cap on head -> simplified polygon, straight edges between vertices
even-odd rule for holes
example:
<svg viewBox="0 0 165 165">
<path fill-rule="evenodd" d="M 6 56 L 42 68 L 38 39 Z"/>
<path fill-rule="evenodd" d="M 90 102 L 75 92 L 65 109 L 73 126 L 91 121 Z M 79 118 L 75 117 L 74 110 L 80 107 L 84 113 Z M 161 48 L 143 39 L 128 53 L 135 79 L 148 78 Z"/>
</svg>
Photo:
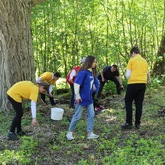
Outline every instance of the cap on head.
<svg viewBox="0 0 165 165">
<path fill-rule="evenodd" d="M 84 63 L 86 59 L 86 57 L 84 57 L 80 60 L 80 64 Z"/>
</svg>

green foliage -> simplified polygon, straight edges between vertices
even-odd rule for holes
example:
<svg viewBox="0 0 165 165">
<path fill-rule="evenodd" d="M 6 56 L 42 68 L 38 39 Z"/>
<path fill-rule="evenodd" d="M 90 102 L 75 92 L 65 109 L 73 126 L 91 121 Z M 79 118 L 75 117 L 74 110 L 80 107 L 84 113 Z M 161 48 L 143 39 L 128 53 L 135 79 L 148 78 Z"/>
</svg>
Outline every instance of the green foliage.
<svg viewBox="0 0 165 165">
<path fill-rule="evenodd" d="M 10 150 L 4 150 L 4 152 L 0 152 L 0 163 L 3 165 L 11 164 L 15 163 L 17 164 L 18 162 L 24 165 L 32 163 L 31 162 L 31 158 L 30 158 L 33 154 L 36 151 L 34 151 L 36 146 L 37 146 L 38 143 L 31 137 L 24 137 L 22 138 L 22 142 L 21 146 L 20 146 L 18 151 Z"/>
<path fill-rule="evenodd" d="M 23 105 L 22 103 L 24 109 L 30 109 L 31 105 L 31 102 L 29 101 L 24 101 Z"/>
<path fill-rule="evenodd" d="M 91 54 L 95 55 L 97 58 L 99 71 L 105 66 L 114 63 L 118 64 L 122 69 L 122 73 L 124 73 L 125 67 L 128 60 L 130 58 L 129 53 L 130 48 L 135 45 L 139 46 L 141 50 L 141 54 L 149 61 L 150 66 L 154 66 L 155 62 L 160 60 L 157 55 L 159 44 L 161 40 L 163 29 L 163 24 L 164 10 L 163 6 L 164 2 L 163 0 L 149 1 L 151 2 L 139 0 L 135 1 L 97 0 L 86 1 L 88 0 L 78 1 L 71 0 L 69 1 L 56 1 L 48 0 L 34 8 L 32 12 L 32 24 L 33 44 L 35 59 L 36 75 L 38 75 L 45 71 L 52 71 L 57 70 L 63 73 L 63 77 L 65 77 L 71 68 L 76 65 L 79 65 L 79 60 L 84 56 Z"/>
<path fill-rule="evenodd" d="M 165 83 L 164 84 L 165 80 L 164 82 L 165 78 L 165 75 L 161 75 L 161 76 L 154 77 L 152 80 L 151 78 L 150 87 L 154 88 L 158 88 L 160 85 L 164 85 Z"/>
<path fill-rule="evenodd" d="M 37 148 L 38 143 L 34 138 L 26 136 L 25 136 L 21 138 L 22 142 L 21 146 L 19 147 L 22 153 L 23 152 L 26 156 L 30 155 L 29 156 L 33 154 L 35 151 L 36 146 Z"/>
<path fill-rule="evenodd" d="M 156 165 L 156 164 L 160 165 L 164 163 L 164 160 L 161 159 L 165 152 L 163 145 L 156 140 L 152 139 L 134 139 L 130 138 L 132 139 L 127 139 L 128 141 L 125 146 L 121 148 L 117 148 L 113 151 L 111 155 L 109 156 L 104 157 L 101 161 L 103 164 L 120 164 L 124 165 L 128 164 L 133 165 L 149 165 L 151 164 Z"/>
</svg>

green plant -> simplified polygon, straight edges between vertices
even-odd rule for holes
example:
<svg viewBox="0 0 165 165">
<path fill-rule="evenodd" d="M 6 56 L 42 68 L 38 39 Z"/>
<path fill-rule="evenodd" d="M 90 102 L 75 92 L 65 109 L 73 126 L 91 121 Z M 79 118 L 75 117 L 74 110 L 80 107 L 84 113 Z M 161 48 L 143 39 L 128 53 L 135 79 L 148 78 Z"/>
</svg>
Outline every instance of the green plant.
<svg viewBox="0 0 165 165">
<path fill-rule="evenodd" d="M 155 88 L 154 89 L 159 87 L 159 86 L 164 84 L 164 75 L 157 77 L 153 77 L 155 78 L 151 79 L 150 86 L 151 88 Z"/>
<path fill-rule="evenodd" d="M 165 151 L 163 148 L 162 144 L 160 144 L 157 140 L 149 139 L 142 139 L 142 138 L 138 140 L 137 138 L 135 142 L 134 143 L 131 139 L 129 140 L 128 138 L 129 144 L 127 141 L 125 146 L 118 148 L 115 149 L 109 157 L 105 157 L 100 161 L 104 164 L 108 163 L 112 164 L 127 165 L 125 164 L 136 165 L 144 165 L 142 164 L 148 165 L 152 164 L 154 165 L 158 164 L 159 165 L 163 164 L 164 160 L 163 158 L 164 156 Z"/>
<path fill-rule="evenodd" d="M 25 152 L 21 150 L 16 152 L 17 151 L 11 150 L 12 151 L 8 150 L 4 150 L 4 152 L 0 152 L 0 163 L 3 165 L 11 164 L 15 164 L 16 162 L 16 164 L 21 163 L 23 165 L 25 165 L 31 163 L 31 158 L 29 157 L 30 155 L 25 154 Z"/>
<path fill-rule="evenodd" d="M 38 141 L 36 141 L 33 137 L 27 136 L 23 136 L 21 139 L 22 142 L 19 148 L 21 151 L 21 152 L 25 152 L 24 153 L 28 155 L 26 156 L 33 154 L 35 150 L 38 145 Z"/>
</svg>

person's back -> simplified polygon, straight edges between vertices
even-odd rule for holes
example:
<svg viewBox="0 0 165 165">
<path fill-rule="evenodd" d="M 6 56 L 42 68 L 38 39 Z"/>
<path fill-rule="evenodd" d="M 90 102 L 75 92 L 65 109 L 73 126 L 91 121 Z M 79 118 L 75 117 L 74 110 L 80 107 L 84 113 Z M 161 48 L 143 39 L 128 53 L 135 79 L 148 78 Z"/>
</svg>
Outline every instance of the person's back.
<svg viewBox="0 0 165 165">
<path fill-rule="evenodd" d="M 111 65 L 113 66 L 106 66 L 103 70 L 103 75 L 106 80 L 109 80 L 114 77 L 119 76 L 119 72 L 117 66 L 115 65 Z"/>
<path fill-rule="evenodd" d="M 55 84 L 57 80 L 55 79 L 53 79 L 53 73 L 51 72 L 45 72 L 41 74 L 40 77 L 40 81 L 46 82 L 50 84 L 54 84 L 53 85 Z"/>
<path fill-rule="evenodd" d="M 81 66 L 77 66 L 75 67 L 67 74 L 66 81 L 67 82 L 70 84 L 73 84 L 76 77 L 77 72 L 78 72 Z"/>
<path fill-rule="evenodd" d="M 136 129 L 140 129 L 141 120 L 143 104 L 144 96 L 146 88 L 146 83 L 150 81 L 150 78 L 148 70 L 148 65 L 147 61 L 143 58 L 141 57 L 139 48 L 137 47 L 133 47 L 130 52 L 131 58 L 129 61 L 127 65 L 126 72 L 126 78 L 128 79 L 128 83 L 125 98 L 126 116 L 126 123 L 121 125 L 122 129 L 131 129 L 133 124 L 132 115 L 132 105 L 133 101 L 134 101 L 136 109 L 135 116 L 135 127 Z"/>
<path fill-rule="evenodd" d="M 144 83 L 147 83 L 147 79 L 148 65 L 147 61 L 143 58 L 142 59 L 141 55 L 137 54 L 134 58 L 131 58 L 127 66 L 127 69 L 130 70 L 131 70 L 131 74 L 128 80 L 128 84 Z"/>
<path fill-rule="evenodd" d="M 121 78 L 118 68 L 118 66 L 114 64 L 115 65 L 110 66 L 106 66 L 105 68 L 101 70 L 99 75 L 98 78 L 100 82 L 100 85 L 99 90 L 97 94 L 97 100 L 101 95 L 101 93 L 106 82 L 108 82 L 108 80 L 110 80 L 115 83 L 117 91 L 117 94 L 121 94 L 121 89 L 123 89 L 122 81 Z"/>
<path fill-rule="evenodd" d="M 33 100 L 37 101 L 39 89 L 38 89 L 37 85 L 33 85 L 35 84 L 30 81 L 22 81 L 15 83 L 7 92 L 7 94 L 15 100 L 15 101 L 20 102 L 23 100 L 21 99 L 32 99 L 33 97 Z"/>
</svg>

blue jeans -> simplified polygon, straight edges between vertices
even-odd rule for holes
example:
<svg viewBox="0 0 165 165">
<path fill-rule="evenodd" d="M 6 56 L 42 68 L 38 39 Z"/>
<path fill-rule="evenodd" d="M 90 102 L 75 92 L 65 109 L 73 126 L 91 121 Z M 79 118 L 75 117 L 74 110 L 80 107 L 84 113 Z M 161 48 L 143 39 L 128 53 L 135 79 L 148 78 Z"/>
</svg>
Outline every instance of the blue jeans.
<svg viewBox="0 0 165 165">
<path fill-rule="evenodd" d="M 94 113 L 95 115 L 94 110 L 94 108 L 93 103 L 91 104 L 86 107 L 85 107 L 87 111 L 87 132 L 91 132 L 93 131 L 94 119 Z M 81 118 L 83 110 L 83 106 L 79 105 L 81 104 L 76 104 L 75 108 L 75 112 L 73 116 L 69 127 L 69 131 L 73 131 L 75 129 L 77 121 Z"/>
</svg>

